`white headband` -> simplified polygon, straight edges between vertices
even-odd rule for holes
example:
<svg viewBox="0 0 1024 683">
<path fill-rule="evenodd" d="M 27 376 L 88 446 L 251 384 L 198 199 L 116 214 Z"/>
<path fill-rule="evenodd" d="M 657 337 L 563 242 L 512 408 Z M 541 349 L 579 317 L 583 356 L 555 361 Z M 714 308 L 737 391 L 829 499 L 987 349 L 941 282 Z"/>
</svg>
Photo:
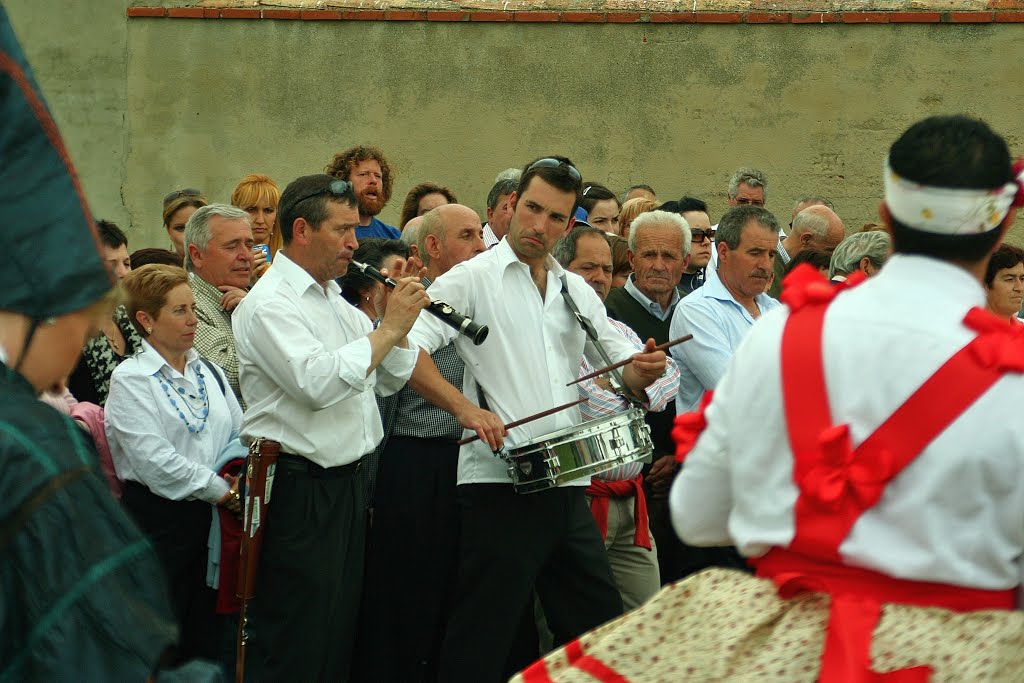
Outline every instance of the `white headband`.
<svg viewBox="0 0 1024 683">
<path fill-rule="evenodd" d="M 1018 193 L 1020 178 L 999 188 L 988 190 L 942 188 L 922 185 L 901 177 L 894 172 L 886 159 L 884 167 L 885 203 L 894 219 L 909 227 L 936 234 L 953 235 L 984 233 L 996 228 L 1006 216 Z"/>
</svg>

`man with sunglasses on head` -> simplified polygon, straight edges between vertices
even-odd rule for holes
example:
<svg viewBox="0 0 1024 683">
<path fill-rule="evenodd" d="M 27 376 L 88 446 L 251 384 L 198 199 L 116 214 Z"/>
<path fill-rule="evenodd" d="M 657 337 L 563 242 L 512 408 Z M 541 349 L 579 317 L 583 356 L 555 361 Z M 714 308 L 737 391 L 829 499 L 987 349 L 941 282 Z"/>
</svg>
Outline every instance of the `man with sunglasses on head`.
<svg viewBox="0 0 1024 683">
<path fill-rule="evenodd" d="M 581 195 L 582 177 L 567 158 L 547 156 L 526 166 L 511 202 L 513 210 L 508 236 L 492 249 L 452 268 L 431 284 L 431 294 L 491 328 L 487 340 L 478 346 L 425 316 L 417 320 L 409 340 L 422 348 L 410 385 L 427 399 L 456 416 L 462 426 L 481 440 L 461 446 L 458 471 L 461 541 L 456 595 L 441 653 L 439 679 L 448 682 L 489 683 L 507 678 L 506 664 L 517 669 L 530 662 L 508 661 L 519 621 L 537 593 L 556 642 L 565 642 L 621 613 L 621 600 L 612 577 L 601 535 L 584 500 L 590 477 L 525 495 L 514 492 L 507 464 L 492 451 L 523 446 L 548 433 L 580 426 L 580 409 L 572 407 L 506 432 L 503 425 L 579 399 L 576 387 L 566 385 L 578 376 L 581 356 L 599 368 L 606 365 L 571 310 L 568 298 L 591 323 L 612 362 L 634 358 L 621 372 L 626 386 L 637 395 L 665 373 L 665 355 L 649 340 L 640 354 L 608 321 L 599 297 L 579 275 L 565 271 L 549 253 L 571 226 Z M 463 393 L 442 378 L 428 355 L 453 340 L 465 367 Z"/>
<path fill-rule="evenodd" d="M 360 220 L 352 184 L 322 174 L 295 179 L 282 193 L 279 212 L 284 248 L 275 258 L 275 265 L 253 288 L 232 315 L 242 392 L 248 405 L 242 425 L 242 439 L 247 442 L 263 437 L 281 444 L 268 515 L 262 522 L 264 536 L 254 600 L 250 608 L 252 662 L 255 680 L 348 681 L 362 582 L 366 520 L 361 458 L 374 449 L 384 434 L 372 392 L 387 395 L 401 389 L 417 361 L 418 353 L 405 339 L 419 312 L 430 303 L 423 286 L 405 264 L 390 295 L 375 302 L 380 322 L 374 329 L 366 315 L 344 302 L 335 279 L 346 273 L 358 244 L 355 235 Z"/>
</svg>

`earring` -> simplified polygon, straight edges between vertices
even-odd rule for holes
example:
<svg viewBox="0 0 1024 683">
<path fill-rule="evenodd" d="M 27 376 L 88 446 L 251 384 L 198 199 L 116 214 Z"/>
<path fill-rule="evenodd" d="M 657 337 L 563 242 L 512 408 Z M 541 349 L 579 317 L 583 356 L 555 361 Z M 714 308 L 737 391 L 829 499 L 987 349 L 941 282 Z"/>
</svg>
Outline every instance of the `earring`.
<svg viewBox="0 0 1024 683">
<path fill-rule="evenodd" d="M 152 329 L 151 327 L 147 327 L 147 334 L 151 334 L 153 330 Z"/>
</svg>

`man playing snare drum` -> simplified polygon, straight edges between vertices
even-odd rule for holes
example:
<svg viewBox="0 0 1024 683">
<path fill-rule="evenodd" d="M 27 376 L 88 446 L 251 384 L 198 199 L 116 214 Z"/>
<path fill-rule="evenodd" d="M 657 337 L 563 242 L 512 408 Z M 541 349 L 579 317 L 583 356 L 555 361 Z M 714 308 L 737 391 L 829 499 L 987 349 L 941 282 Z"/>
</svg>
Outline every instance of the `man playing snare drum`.
<svg viewBox="0 0 1024 683">
<path fill-rule="evenodd" d="M 434 282 L 430 293 L 491 329 L 487 340 L 478 347 L 432 318 L 420 317 L 408 339 L 423 348 L 410 384 L 429 400 L 455 415 L 462 426 L 482 439 L 461 448 L 458 472 L 461 536 L 458 583 L 453 611 L 441 654 L 439 680 L 481 683 L 500 680 L 519 620 L 536 590 L 557 643 L 564 642 L 620 614 L 622 607 L 598 530 L 583 498 L 590 476 L 528 495 L 514 492 L 506 463 L 491 451 L 522 446 L 548 433 L 573 427 L 582 421 L 575 407 L 523 425 L 506 433 L 502 425 L 578 399 L 577 389 L 566 384 L 578 376 L 580 359 L 585 355 L 595 368 L 607 365 L 575 319 L 562 292 L 565 287 L 582 314 L 592 322 L 612 362 L 635 358 L 621 373 L 628 388 L 638 394 L 665 373 L 665 356 L 650 339 L 640 355 L 608 322 L 601 301 L 581 277 L 565 271 L 549 254 L 554 245 L 569 230 L 580 197 L 582 177 L 568 159 L 553 156 L 528 164 L 510 203 L 514 210 L 508 237 L 491 250 L 457 266 Z M 442 378 L 428 355 L 453 340 L 466 366 L 463 394 Z"/>
</svg>

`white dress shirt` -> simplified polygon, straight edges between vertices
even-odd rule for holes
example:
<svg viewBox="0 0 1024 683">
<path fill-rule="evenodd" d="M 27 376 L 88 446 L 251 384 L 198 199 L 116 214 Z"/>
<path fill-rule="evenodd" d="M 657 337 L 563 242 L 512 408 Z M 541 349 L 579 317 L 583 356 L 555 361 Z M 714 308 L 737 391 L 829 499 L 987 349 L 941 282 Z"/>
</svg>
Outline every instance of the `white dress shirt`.
<svg viewBox="0 0 1024 683">
<path fill-rule="evenodd" d="M 374 449 L 384 435 L 374 396 L 374 389 L 383 396 L 397 392 L 411 375 L 418 353 L 415 348 L 391 350 L 377 368 L 367 375 L 371 360 L 371 346 L 367 337 L 373 326 L 365 314 L 345 302 L 335 281 L 328 281 L 326 290 L 282 251 L 275 256 L 274 267 L 268 270 L 233 312 L 232 319 L 242 392 L 247 404 L 242 427 L 243 442 L 262 437 L 279 442 L 283 452 L 302 456 L 325 468 L 353 463 Z"/>
<path fill-rule="evenodd" d="M 202 500 L 215 504 L 229 489 L 227 482 L 213 469 L 222 451 L 231 439 L 237 439 L 242 415 L 238 402 L 223 372 L 214 366 L 226 391 L 221 392 L 218 382 L 193 348 L 188 350 L 184 375 L 171 367 L 152 345 L 143 339 L 142 349 L 138 354 L 124 360 L 113 372 L 105 412 L 105 431 L 118 479 L 144 484 L 156 495 L 173 500 Z M 172 392 L 178 387 L 198 396 L 198 371 L 203 373 L 208 400 L 209 414 L 203 431 L 191 434 L 162 387 L 160 372 L 169 378 Z M 199 424 L 186 407 L 183 411 L 193 425 Z"/>
<path fill-rule="evenodd" d="M 839 549 L 845 563 L 873 569 L 895 577 L 999 590 L 1016 587 L 1024 572 L 1024 434 L 1020 426 L 1020 407 L 1024 399 L 1024 376 L 1009 373 L 992 386 L 890 483 L 879 502 L 860 517 Z M 765 316 L 751 331 L 735 355 L 706 413 L 708 427 L 687 459 L 670 495 L 674 526 L 686 542 L 702 545 L 735 544 L 745 556 L 760 556 L 773 546 L 785 546 L 793 539 L 796 490 L 792 477 L 793 460 L 781 402 L 780 341 L 789 308 L 783 307 Z M 918 256 L 894 255 L 878 275 L 835 299 L 826 315 L 823 336 L 825 375 L 834 424 L 849 424 L 853 446 L 859 445 L 944 363 L 976 335 L 960 323 L 971 306 L 984 307 L 986 298 L 980 283 L 958 266 Z"/>
<path fill-rule="evenodd" d="M 454 339 L 457 351 L 465 363 L 464 393 L 468 399 L 479 406 L 479 387 L 486 397 L 487 407 L 506 424 L 580 398 L 575 385 L 565 386 L 578 376 L 583 354 L 598 368 L 605 364 L 569 309 L 561 293 L 561 275 L 566 277 L 569 291 L 582 314 L 591 320 L 603 345 L 614 363 L 637 353 L 630 343 L 609 323 L 602 302 L 580 276 L 563 270 L 555 260 L 548 256 L 546 294 L 543 301 L 526 264 L 519 260 L 505 238 L 496 247 L 454 267 L 431 284 L 431 296 L 447 302 L 474 320 L 491 328 L 486 341 L 479 347 L 432 316 L 421 314 L 409 336 L 409 341 L 431 353 Z M 510 483 L 506 463 L 492 453 L 485 443 L 478 441 L 461 447 L 457 483 Z M 505 449 L 519 447 L 545 434 L 581 424 L 579 407 L 574 407 L 510 430 L 505 440 Z M 589 485 L 589 476 L 573 484 Z"/>
</svg>

